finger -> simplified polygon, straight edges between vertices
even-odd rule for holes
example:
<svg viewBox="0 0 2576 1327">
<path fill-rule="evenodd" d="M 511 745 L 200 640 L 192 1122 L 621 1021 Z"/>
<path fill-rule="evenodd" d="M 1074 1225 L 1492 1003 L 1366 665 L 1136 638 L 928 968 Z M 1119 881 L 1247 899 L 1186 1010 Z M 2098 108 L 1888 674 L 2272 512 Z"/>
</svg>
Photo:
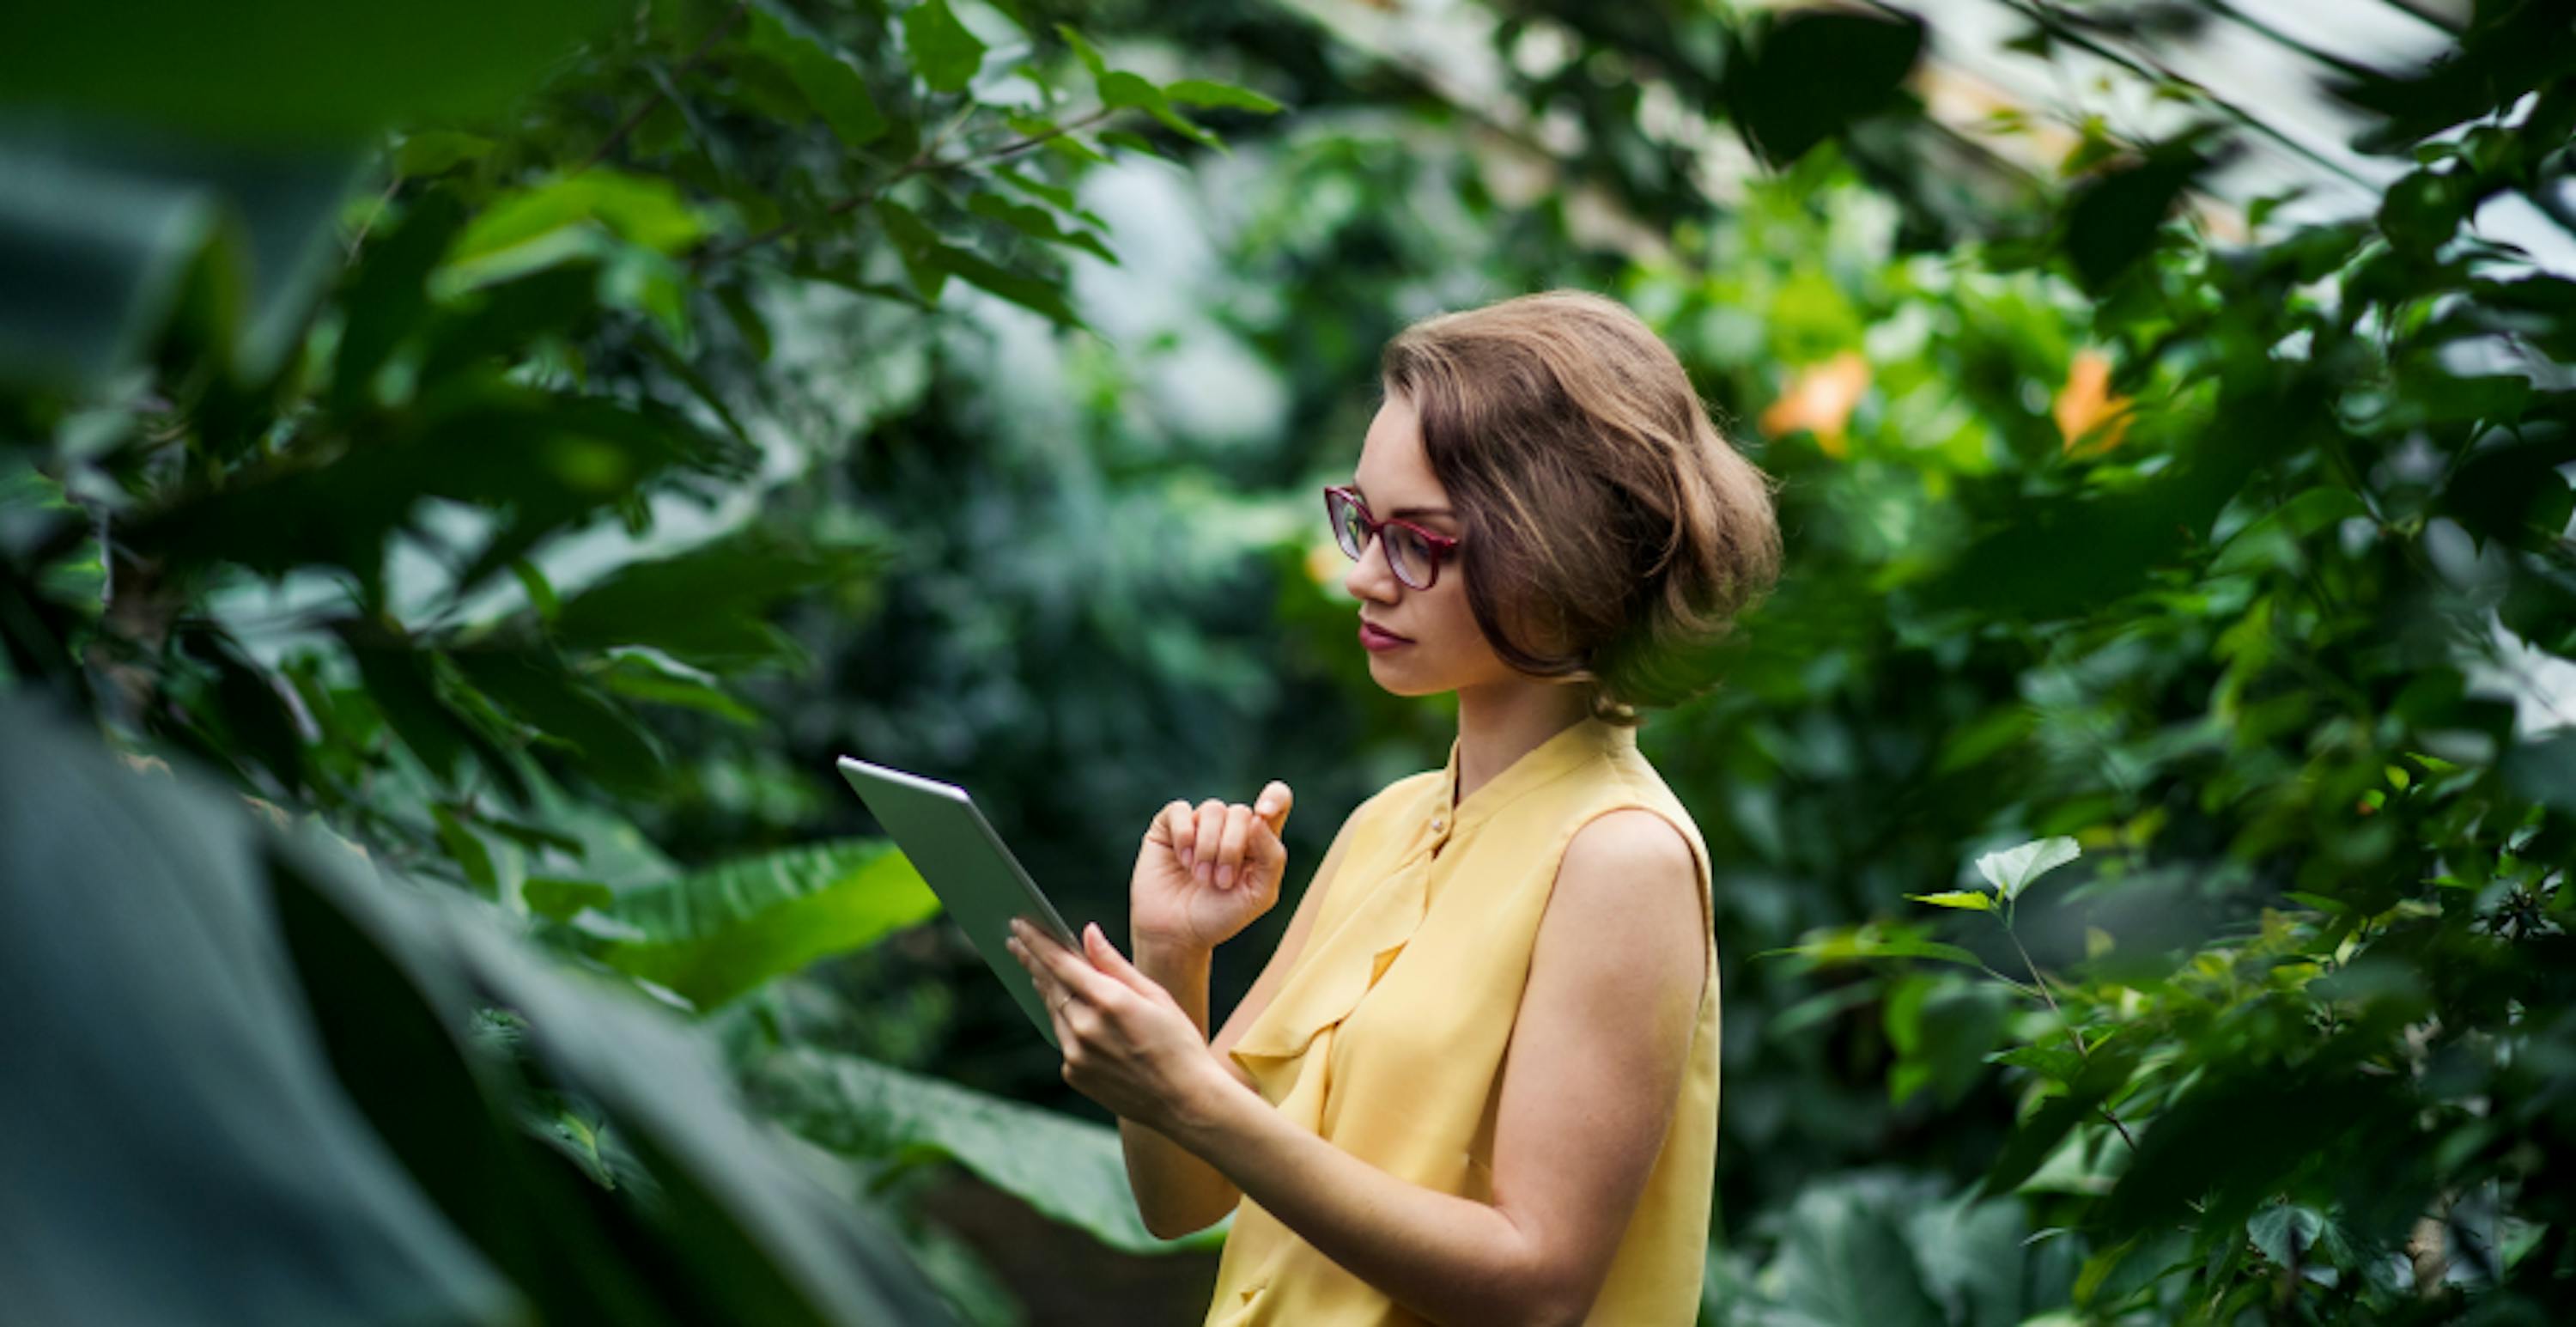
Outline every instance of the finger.
<svg viewBox="0 0 2576 1327">
<path fill-rule="evenodd" d="M 1230 888 L 1239 876 L 1254 819 L 1251 808 L 1239 804 L 1229 808 L 1217 858 L 1218 864 L 1214 883 L 1221 888 Z"/>
<path fill-rule="evenodd" d="M 1288 784 L 1280 780 L 1273 780 L 1264 786 L 1254 805 L 1254 813 L 1266 821 L 1274 834 L 1283 833 L 1286 820 L 1293 806 L 1293 792 Z"/>
<path fill-rule="evenodd" d="M 1200 883 L 1212 883 L 1216 856 L 1220 848 L 1227 812 L 1226 804 L 1215 799 L 1209 799 L 1198 805 L 1195 824 L 1196 854 L 1194 873 Z"/>
<path fill-rule="evenodd" d="M 1063 991 L 1078 1004 L 1107 1008 L 1116 1004 L 1122 993 L 1121 984 L 1096 969 L 1086 958 L 1031 927 L 1023 932 L 1023 941 Z"/>
<path fill-rule="evenodd" d="M 1149 841 L 1159 841 L 1168 845 L 1185 867 L 1189 864 L 1193 823 L 1190 806 L 1185 800 L 1175 799 L 1160 809 L 1151 824 L 1148 834 Z"/>
<path fill-rule="evenodd" d="M 1264 888 L 1273 887 L 1284 877 L 1287 852 L 1285 846 L 1268 821 L 1255 818 L 1245 868 L 1248 877 L 1259 881 Z"/>
<path fill-rule="evenodd" d="M 1050 975 L 1036 963 L 1024 944 L 1015 936 L 1006 942 L 1009 949 L 1029 971 L 1040 1002 L 1046 1008 L 1059 1051 L 1068 1051 L 1076 1045 L 1072 1029 L 1068 1026 L 1064 1011 L 1066 1000 Z"/>
</svg>

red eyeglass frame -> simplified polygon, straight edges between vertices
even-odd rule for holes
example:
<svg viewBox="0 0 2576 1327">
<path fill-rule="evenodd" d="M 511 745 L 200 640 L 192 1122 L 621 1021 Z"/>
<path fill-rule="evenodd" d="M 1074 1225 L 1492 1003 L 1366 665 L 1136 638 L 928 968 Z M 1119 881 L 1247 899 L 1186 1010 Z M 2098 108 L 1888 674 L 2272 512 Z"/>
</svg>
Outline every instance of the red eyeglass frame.
<svg viewBox="0 0 2576 1327">
<path fill-rule="evenodd" d="M 1326 485 L 1324 489 L 1328 520 L 1336 526 L 1336 544 L 1339 545 L 1338 522 L 1332 509 L 1332 498 L 1337 495 L 1347 500 L 1352 506 L 1367 536 L 1354 560 L 1365 556 L 1370 541 L 1377 540 L 1384 527 L 1391 525 L 1400 526 L 1423 539 L 1431 552 L 1431 568 L 1423 584 L 1417 585 L 1405 578 L 1390 554 L 1387 564 L 1400 582 L 1416 590 L 1428 590 L 1436 581 L 1440 567 L 1461 544 L 1460 538 L 1444 535 L 1408 520 L 1392 517 L 1381 520 L 1373 517 L 1361 495 L 1352 487 L 1345 485 Z"/>
</svg>

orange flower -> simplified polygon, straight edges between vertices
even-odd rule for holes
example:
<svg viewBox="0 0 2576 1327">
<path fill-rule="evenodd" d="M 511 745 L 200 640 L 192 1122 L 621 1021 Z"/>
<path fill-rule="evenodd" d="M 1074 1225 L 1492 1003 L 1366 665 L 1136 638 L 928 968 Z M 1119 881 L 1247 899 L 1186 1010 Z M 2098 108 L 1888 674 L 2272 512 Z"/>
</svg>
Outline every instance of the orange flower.
<svg viewBox="0 0 2576 1327">
<path fill-rule="evenodd" d="M 2070 454 L 2091 434 L 2093 442 L 2084 450 L 2099 453 L 2117 446 L 2129 424 L 2134 403 L 2128 398 L 2114 395 L 2108 389 L 2111 367 L 2110 359 L 2099 351 L 2086 349 L 2073 356 L 2066 385 L 2056 397 L 2052 413 L 2063 438 L 2062 449 Z"/>
<path fill-rule="evenodd" d="M 1858 352 L 1844 351 L 1829 360 L 1801 368 L 1781 396 L 1765 409 L 1757 422 L 1765 433 L 1776 438 L 1801 429 L 1813 432 L 1821 449 L 1837 460 L 1848 454 L 1847 422 L 1872 376 L 1867 362 Z"/>
</svg>

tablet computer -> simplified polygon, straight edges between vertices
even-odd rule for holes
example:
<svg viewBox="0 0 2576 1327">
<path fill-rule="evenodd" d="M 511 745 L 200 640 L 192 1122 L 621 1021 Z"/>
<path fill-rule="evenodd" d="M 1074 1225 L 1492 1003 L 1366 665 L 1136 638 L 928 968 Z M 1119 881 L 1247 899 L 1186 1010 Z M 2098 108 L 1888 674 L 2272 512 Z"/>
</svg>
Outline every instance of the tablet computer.
<svg viewBox="0 0 2576 1327">
<path fill-rule="evenodd" d="M 1079 954 L 1084 945 L 1006 847 L 963 788 L 945 782 L 844 756 L 837 767 L 943 904 L 945 909 L 1048 1042 L 1059 1049 L 1051 1016 L 1032 978 L 1006 947 L 1013 915 L 1024 917 Z"/>
</svg>

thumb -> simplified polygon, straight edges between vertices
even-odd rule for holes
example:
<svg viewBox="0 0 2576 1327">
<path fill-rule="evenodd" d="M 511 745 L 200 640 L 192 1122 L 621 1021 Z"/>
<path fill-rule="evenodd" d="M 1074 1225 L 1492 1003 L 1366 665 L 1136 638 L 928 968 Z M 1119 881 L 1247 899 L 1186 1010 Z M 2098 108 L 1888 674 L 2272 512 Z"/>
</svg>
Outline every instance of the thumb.
<svg viewBox="0 0 2576 1327">
<path fill-rule="evenodd" d="M 1282 780 L 1272 780 L 1263 788 L 1254 805 L 1255 814 L 1267 822 L 1275 835 L 1282 831 L 1293 804 L 1293 794 L 1289 785 Z"/>
</svg>

